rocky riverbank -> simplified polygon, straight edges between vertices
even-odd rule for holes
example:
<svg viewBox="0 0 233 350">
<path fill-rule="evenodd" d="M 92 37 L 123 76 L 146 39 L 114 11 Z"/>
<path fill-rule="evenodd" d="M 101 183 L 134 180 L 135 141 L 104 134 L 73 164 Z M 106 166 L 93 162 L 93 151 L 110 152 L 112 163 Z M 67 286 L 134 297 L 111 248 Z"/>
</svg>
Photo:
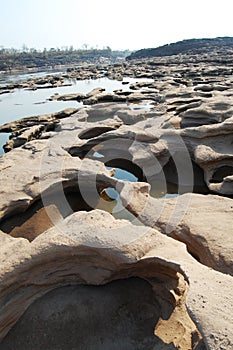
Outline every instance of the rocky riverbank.
<svg viewBox="0 0 233 350">
<path fill-rule="evenodd" d="M 232 250 L 233 204 L 233 148 L 232 144 L 233 124 L 233 56 L 226 62 L 220 52 L 214 56 L 203 54 L 174 56 L 129 61 L 109 66 L 88 66 L 69 70 L 52 81 L 63 83 L 65 79 L 87 79 L 105 76 L 122 81 L 124 77 L 151 78 L 151 81 L 133 83 L 127 91 L 119 90 L 107 94 L 101 86 L 85 94 L 50 95 L 53 100 L 75 100 L 83 102 L 83 107 L 37 117 L 30 117 L 1 126 L 0 132 L 11 132 L 12 136 L 5 148 L 6 154 L 0 158 L 0 224 L 1 234 L 0 303 L 1 313 L 0 324 L 1 350 L 13 349 L 16 340 L 18 349 L 39 349 L 42 343 L 49 349 L 58 349 L 64 341 L 63 349 L 135 349 L 230 350 L 233 345 L 232 298 L 233 278 Z M 116 169 L 122 169 L 134 175 L 138 181 L 132 182 L 116 176 Z M 46 86 L 51 83 L 48 79 L 28 81 L 22 88 Z M 108 301 L 99 310 L 94 300 L 100 300 L 100 295 Z M 76 317 L 70 310 L 77 308 Z M 127 301 L 124 290 L 131 296 Z M 142 317 L 137 319 L 135 308 Z M 69 329 L 63 327 L 65 322 L 70 325 Z M 145 292 L 145 300 L 139 296 Z M 83 309 L 82 304 L 92 306 Z"/>
</svg>

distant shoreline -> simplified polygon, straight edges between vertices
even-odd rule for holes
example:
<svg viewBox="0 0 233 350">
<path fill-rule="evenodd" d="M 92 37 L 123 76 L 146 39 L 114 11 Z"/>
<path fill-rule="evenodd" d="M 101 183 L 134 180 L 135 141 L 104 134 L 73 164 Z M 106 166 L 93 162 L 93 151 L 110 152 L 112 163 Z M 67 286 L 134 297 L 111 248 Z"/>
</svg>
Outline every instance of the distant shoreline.
<svg viewBox="0 0 233 350">
<path fill-rule="evenodd" d="M 17 52 L 13 49 L 4 49 L 0 50 L 0 73 L 8 73 L 26 71 L 26 72 L 37 71 L 43 69 L 49 70 L 50 69 L 56 69 L 62 67 L 70 67 L 91 64 L 100 65 L 105 64 L 110 64 L 124 61 L 126 57 L 130 54 L 130 50 L 120 51 L 112 51 L 109 47 L 103 50 L 92 49 L 90 50 L 67 50 L 63 51 L 59 49 L 55 49 L 41 52 L 36 50 L 34 51 L 27 51 Z"/>
<path fill-rule="evenodd" d="M 22 74 L 26 74 L 44 72 L 49 71 L 53 72 L 55 71 L 66 70 L 66 69 L 71 67 L 73 65 L 59 65 L 54 67 L 52 66 L 47 66 L 49 67 L 41 66 L 42 67 L 29 68 L 25 67 L 12 69 L 11 71 L 6 71 L 0 70 L 0 75 L 7 75 Z M 74 66 L 76 66 L 75 64 Z"/>
</svg>

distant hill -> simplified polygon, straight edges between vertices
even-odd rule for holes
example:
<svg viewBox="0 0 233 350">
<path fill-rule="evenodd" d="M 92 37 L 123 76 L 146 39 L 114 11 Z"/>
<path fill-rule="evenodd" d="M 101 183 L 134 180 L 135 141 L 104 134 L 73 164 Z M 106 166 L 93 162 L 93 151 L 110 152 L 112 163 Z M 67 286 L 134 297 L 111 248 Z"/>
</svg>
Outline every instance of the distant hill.
<svg viewBox="0 0 233 350">
<path fill-rule="evenodd" d="M 190 54 L 209 53 L 213 51 L 225 49 L 223 50 L 233 50 L 233 37 L 216 37 L 218 38 L 190 39 L 181 41 L 174 43 L 168 44 L 155 48 L 142 49 L 138 51 L 134 52 L 126 58 L 126 60 L 139 59 L 143 58 L 156 57 L 168 56 L 182 54 Z"/>
</svg>

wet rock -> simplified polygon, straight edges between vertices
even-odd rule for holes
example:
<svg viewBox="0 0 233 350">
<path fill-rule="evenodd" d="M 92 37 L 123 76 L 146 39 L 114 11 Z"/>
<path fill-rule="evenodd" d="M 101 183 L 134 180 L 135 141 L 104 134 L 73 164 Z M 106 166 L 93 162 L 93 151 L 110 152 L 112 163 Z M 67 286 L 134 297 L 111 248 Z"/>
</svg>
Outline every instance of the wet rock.
<svg viewBox="0 0 233 350">
<path fill-rule="evenodd" d="M 92 97 L 96 95 L 98 95 L 105 91 L 105 88 L 98 87 L 98 88 L 93 89 L 93 90 L 86 94 L 86 98 L 88 98 Z"/>
<path fill-rule="evenodd" d="M 41 124 L 44 125 L 49 125 L 55 123 L 60 120 L 60 119 L 65 118 L 73 114 L 78 111 L 79 111 L 79 108 L 75 109 L 76 108 L 69 108 L 52 114 L 48 114 L 40 116 L 36 116 L 28 117 L 11 122 L 0 126 L 0 132 L 12 132 L 21 130 L 25 128 Z"/>
<path fill-rule="evenodd" d="M 1 92 L 0 90 L 0 95 L 3 94 L 7 94 L 13 92 L 13 90 L 2 90 Z"/>
<path fill-rule="evenodd" d="M 79 102 L 84 99 L 85 95 L 80 93 L 77 93 L 73 94 L 57 95 L 52 96 L 50 99 L 51 100 L 63 101 L 67 101 L 74 100 Z"/>
<path fill-rule="evenodd" d="M 5 152 L 9 152 L 12 149 L 21 146 L 27 142 L 31 141 L 31 140 L 39 138 L 42 133 L 42 132 L 44 129 L 44 125 L 36 125 L 29 128 L 28 128 L 21 130 L 18 134 L 17 132 L 12 135 L 16 135 L 10 139 L 4 146 L 4 150 Z"/>
</svg>

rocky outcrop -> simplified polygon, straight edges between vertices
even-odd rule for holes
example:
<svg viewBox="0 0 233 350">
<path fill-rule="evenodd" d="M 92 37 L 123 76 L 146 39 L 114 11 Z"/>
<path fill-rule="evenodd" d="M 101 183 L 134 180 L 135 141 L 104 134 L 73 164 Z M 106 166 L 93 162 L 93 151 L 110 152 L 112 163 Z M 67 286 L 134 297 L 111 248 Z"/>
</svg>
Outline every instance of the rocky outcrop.
<svg viewBox="0 0 233 350">
<path fill-rule="evenodd" d="M 0 89 L 0 94 L 11 92 L 12 92 L 16 89 L 25 89 L 32 90 L 43 89 L 59 87 L 71 86 L 71 84 L 67 82 L 65 82 L 63 77 L 60 75 L 48 75 L 42 78 L 32 78 L 30 79 L 25 82 L 19 82 L 10 84 L 5 87 L 1 86 Z"/>
<path fill-rule="evenodd" d="M 150 282 L 160 309 L 154 325 L 155 338 L 148 341 L 159 348 L 163 344 L 184 349 L 199 347 L 202 336 L 206 348 L 213 349 L 216 343 L 224 349 L 229 349 L 231 329 L 228 316 L 230 312 L 225 300 L 230 294 L 232 266 L 231 253 L 232 199 L 188 194 L 174 199 L 154 199 L 149 194 L 150 186 L 144 183 L 133 184 L 114 178 L 112 170 L 106 170 L 104 163 L 114 165 L 114 159 L 122 158 L 120 165 L 137 174 L 136 164 L 147 176 L 152 164 L 150 158 L 152 154 L 154 172 L 161 173 L 161 166 L 168 164 L 172 147 L 174 161 L 179 162 L 174 153 L 174 147 L 182 139 L 185 150 L 182 161 L 195 151 L 196 144 L 192 139 L 209 140 L 215 133 L 212 125 L 196 127 L 192 134 L 191 129 L 157 129 L 156 134 L 150 115 L 150 127 L 143 129 L 143 120 L 127 127 L 120 118 L 121 105 L 104 104 L 96 109 L 96 116 L 102 116 L 102 121 L 89 121 L 95 114 L 94 107 L 88 107 L 60 121 L 54 131 L 43 131 L 39 140 L 30 141 L 2 157 L 1 174 L 1 226 L 4 251 L 11 250 L 10 261 L 4 260 L 7 265 L 2 265 L 2 299 L 11 292 L 12 298 L 6 303 L 2 302 L 2 338 L 16 322 L 14 333 L 18 338 L 17 321 L 31 303 L 54 288 L 71 284 L 101 285 L 112 281 L 136 276 Z M 98 208 L 102 191 L 110 187 L 118 191 L 124 205 L 134 216 L 133 222 L 121 220 L 115 221 L 112 216 L 96 209 L 87 213 L 82 211 Z M 11 331 L 2 344 L 7 347 L 12 341 Z M 88 267 L 84 261 L 80 264 L 80 254 L 87 257 Z M 144 226 L 134 226 L 134 220 L 143 222 Z M 95 158 L 94 151 L 100 152 L 101 158 Z M 224 221 L 224 234 L 219 235 L 222 225 Z M 171 288 L 178 277 L 173 293 Z M 228 130 L 223 121 L 222 130 Z M 219 282 L 223 289 L 219 294 Z M 218 312 L 218 323 L 214 316 Z M 25 164 L 30 164 L 25 172 Z M 106 108 L 106 120 L 103 112 Z M 25 280 L 18 281 L 25 275 Z M 203 265 L 211 266 L 211 270 Z M 8 286 L 6 290 L 4 278 Z M 202 263 L 197 262 L 192 255 Z M 164 276 L 158 271 L 164 271 Z M 182 242 L 186 244 L 188 252 Z"/>
<path fill-rule="evenodd" d="M 25 118 L 0 127 L 0 131 L 13 133 L 5 148 L 8 152 L 0 158 L 0 261 L 0 349 L 19 349 L 69 349 L 143 349 L 190 350 L 230 350 L 233 345 L 232 303 L 231 298 L 233 283 L 232 247 L 233 205 L 233 164 L 232 141 L 233 124 L 232 105 L 232 68 L 227 64 L 220 65 L 216 58 L 207 62 L 197 55 L 180 57 L 175 60 L 167 58 L 127 62 L 109 67 L 102 73 L 113 77 L 134 76 L 152 78 L 154 80 L 130 84 L 127 88 L 109 93 L 100 87 L 86 94 L 54 95 L 53 100 L 80 99 L 83 103 L 83 107 L 43 116 Z M 100 74 L 98 67 L 94 73 L 89 67 L 86 71 L 78 69 L 67 72 L 78 79 L 80 74 Z"/>
<path fill-rule="evenodd" d="M 158 229 L 165 234 L 178 240 L 185 243 L 189 252 L 193 256 L 200 262 L 221 272 L 228 274 L 233 275 L 233 268 L 231 252 L 232 252 L 232 238 L 233 212 L 232 199 L 222 198 L 212 195 L 186 194 L 170 199 L 156 199 L 149 196 L 149 187 L 138 183 L 129 185 L 117 185 L 121 187 L 120 195 L 122 200 L 126 207 L 130 211 L 144 224 L 149 227 L 153 227 Z M 222 229 L 224 221 L 224 231 Z M 219 233 L 221 231 L 221 240 Z"/>
<path fill-rule="evenodd" d="M 145 279 L 151 284 L 153 291 L 151 304 L 155 296 L 160 308 L 159 315 L 160 319 L 155 327 L 155 337 L 152 344 L 158 348 L 162 345 L 158 340 L 185 349 L 191 347 L 195 348 L 200 338 L 199 332 L 186 311 L 185 302 L 189 313 L 194 317 L 204 337 L 206 345 L 210 347 L 214 346 L 213 339 L 218 339 L 218 345 L 224 348 L 225 344 L 232 345 L 231 332 L 231 323 L 224 321 L 226 315 L 231 313 L 230 307 L 227 303 L 226 295 L 229 295 L 231 278 L 209 269 L 198 263 L 186 252 L 183 244 L 166 237 L 154 230 L 135 226 L 126 221 L 115 221 L 111 215 L 100 211 L 95 211 L 88 213 L 80 212 L 71 216 L 59 225 L 41 235 L 31 243 L 23 239 L 15 239 L 5 235 L 1 235 L 2 242 L 1 247 L 2 252 L 11 249 L 11 256 L 1 264 L 1 299 L 4 300 L 5 292 L 11 290 L 11 297 L 2 306 L 0 327 L 2 336 L 7 333 L 8 329 L 12 326 L 32 302 L 56 287 L 69 284 L 102 285 L 113 280 L 126 279 L 132 276 Z M 103 334 L 104 342 L 109 340 L 108 334 Z M 8 337 L 3 342 L 7 347 Z M 221 283 L 221 293 L 217 290 Z M 175 325 L 176 333 L 172 330 Z M 12 340 L 9 332 L 9 341 Z M 142 343 L 141 348 L 146 348 Z M 3 288 L 7 283 L 7 289 Z M 218 318 L 214 318 L 217 312 Z"/>
<path fill-rule="evenodd" d="M 15 121 L 5 124 L 0 126 L 0 132 L 11 132 L 18 131 L 20 132 L 25 130 L 25 128 L 28 128 L 32 126 L 40 124 L 43 125 L 47 125 L 53 122 L 59 121 L 60 119 L 68 117 L 80 109 L 70 108 L 69 108 L 64 110 L 57 112 L 53 114 L 48 114 L 40 116 L 36 116 L 28 117 Z"/>
<path fill-rule="evenodd" d="M 40 116 L 27 117 L 20 120 L 8 123 L 0 126 L 0 132 L 11 132 L 10 140 L 3 146 L 5 152 L 9 152 L 11 149 L 16 148 L 32 140 L 37 139 L 42 136 L 42 131 L 53 131 L 61 118 L 65 118 L 75 113 L 78 109 L 73 108 L 69 108 L 53 114 L 49 114 Z"/>
</svg>

